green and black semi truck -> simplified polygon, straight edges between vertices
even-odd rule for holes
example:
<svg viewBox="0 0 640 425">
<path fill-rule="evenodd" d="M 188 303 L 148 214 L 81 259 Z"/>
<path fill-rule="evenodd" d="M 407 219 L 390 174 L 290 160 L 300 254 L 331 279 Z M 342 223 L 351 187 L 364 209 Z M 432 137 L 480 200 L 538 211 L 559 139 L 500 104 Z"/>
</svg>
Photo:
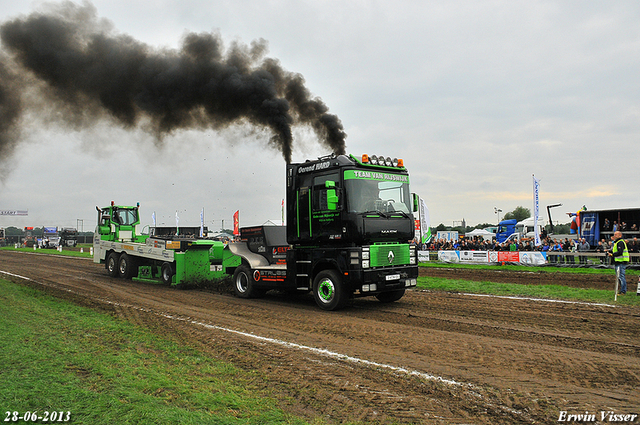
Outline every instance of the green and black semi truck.
<svg viewBox="0 0 640 425">
<path fill-rule="evenodd" d="M 415 287 L 418 274 L 416 246 L 411 243 L 414 237 L 414 199 L 409 188 L 409 175 L 401 160 L 374 156 L 331 155 L 317 160 L 287 165 L 287 226 L 247 226 L 240 229 L 239 240 L 225 246 L 222 242 L 173 234 L 160 236 L 153 228 L 148 236 L 138 233 L 140 222 L 138 208 L 113 205 L 98 209 L 98 224 L 94 238 L 94 262 L 104 264 L 110 276 L 163 282 L 167 284 L 178 285 L 233 276 L 234 293 L 243 298 L 258 297 L 273 289 L 304 293 L 312 292 L 318 306 L 326 311 L 342 308 L 353 297 L 374 296 L 383 302 L 392 302 L 401 298 L 407 288 Z"/>
<path fill-rule="evenodd" d="M 391 302 L 400 299 L 407 289 L 416 285 L 418 273 L 416 246 L 412 245 L 415 227 L 413 198 L 409 188 L 409 175 L 401 160 L 364 155 L 360 158 L 350 155 L 334 155 L 303 163 L 287 164 L 287 226 L 281 229 L 276 226 L 251 227 L 240 229 L 241 242 L 230 245 L 230 250 L 243 260 L 234 273 L 234 285 L 236 294 L 241 297 L 253 297 L 275 288 L 293 291 L 312 292 L 319 307 L 328 310 L 340 309 L 352 297 L 373 295 L 383 302 Z"/>
</svg>

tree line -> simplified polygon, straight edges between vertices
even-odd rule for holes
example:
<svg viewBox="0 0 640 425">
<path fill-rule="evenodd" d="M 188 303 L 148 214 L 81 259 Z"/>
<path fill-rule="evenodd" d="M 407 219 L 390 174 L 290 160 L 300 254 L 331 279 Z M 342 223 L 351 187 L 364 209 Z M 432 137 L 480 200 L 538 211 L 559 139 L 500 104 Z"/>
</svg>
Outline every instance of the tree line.
<svg viewBox="0 0 640 425">
<path fill-rule="evenodd" d="M 464 218 L 461 225 L 457 226 L 447 226 L 441 222 L 435 229 L 437 231 L 457 231 L 463 235 L 476 229 L 483 229 L 497 226 L 497 223 L 481 223 L 474 226 L 466 226 Z M 518 205 L 514 210 L 506 213 L 500 220 L 515 219 L 519 222 L 532 216 L 530 209 Z M 554 224 L 554 233 L 559 234 L 566 234 L 570 233 L 570 227 L 571 223 L 564 224 Z M 544 227 L 549 231 L 548 225 Z"/>
</svg>

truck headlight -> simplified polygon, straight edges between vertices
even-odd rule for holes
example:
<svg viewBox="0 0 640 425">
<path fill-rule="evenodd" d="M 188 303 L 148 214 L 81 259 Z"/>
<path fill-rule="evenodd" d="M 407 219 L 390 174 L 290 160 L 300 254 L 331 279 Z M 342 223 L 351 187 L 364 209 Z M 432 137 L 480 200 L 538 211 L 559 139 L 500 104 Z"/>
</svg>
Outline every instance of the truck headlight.
<svg viewBox="0 0 640 425">
<path fill-rule="evenodd" d="M 412 287 L 417 285 L 417 279 L 406 279 L 405 282 L 405 287 Z"/>
<path fill-rule="evenodd" d="M 369 268 L 370 266 L 370 261 L 368 260 L 363 260 L 362 263 L 362 268 Z"/>
</svg>

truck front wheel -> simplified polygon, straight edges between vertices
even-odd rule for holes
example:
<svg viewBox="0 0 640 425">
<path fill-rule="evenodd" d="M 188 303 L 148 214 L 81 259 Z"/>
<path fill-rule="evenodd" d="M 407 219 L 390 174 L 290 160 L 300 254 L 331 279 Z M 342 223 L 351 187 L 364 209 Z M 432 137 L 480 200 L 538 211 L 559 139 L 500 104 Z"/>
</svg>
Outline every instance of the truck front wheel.
<svg viewBox="0 0 640 425">
<path fill-rule="evenodd" d="M 314 280 L 313 290 L 315 302 L 321 309 L 330 311 L 342 308 L 346 303 L 347 299 L 347 295 L 344 290 L 340 276 L 335 270 L 323 270 L 317 274 Z"/>
</svg>

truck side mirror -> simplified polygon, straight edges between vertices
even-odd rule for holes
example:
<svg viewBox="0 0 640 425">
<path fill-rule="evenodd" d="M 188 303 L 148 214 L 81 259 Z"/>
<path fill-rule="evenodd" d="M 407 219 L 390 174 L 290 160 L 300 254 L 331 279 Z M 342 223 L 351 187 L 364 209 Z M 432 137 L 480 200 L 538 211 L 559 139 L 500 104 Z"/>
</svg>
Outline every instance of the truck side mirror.
<svg viewBox="0 0 640 425">
<path fill-rule="evenodd" d="M 419 197 L 416 193 L 412 193 L 413 207 L 413 212 L 418 212 L 419 210 Z"/>
<path fill-rule="evenodd" d="M 325 181 L 325 188 L 327 188 L 327 209 L 330 211 L 334 211 L 338 209 L 339 198 L 337 192 L 336 187 L 336 183 L 333 181 Z"/>
</svg>

